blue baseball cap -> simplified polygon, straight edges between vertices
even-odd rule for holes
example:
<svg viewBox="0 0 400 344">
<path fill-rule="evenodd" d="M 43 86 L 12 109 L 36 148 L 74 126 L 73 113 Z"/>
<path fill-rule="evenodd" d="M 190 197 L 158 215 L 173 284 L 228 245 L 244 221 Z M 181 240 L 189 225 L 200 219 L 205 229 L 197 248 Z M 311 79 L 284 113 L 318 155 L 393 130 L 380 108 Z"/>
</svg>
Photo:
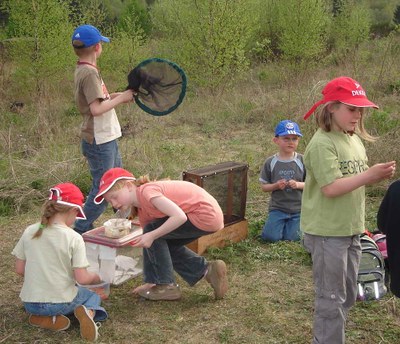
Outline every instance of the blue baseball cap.
<svg viewBox="0 0 400 344">
<path fill-rule="evenodd" d="M 77 27 L 74 32 L 72 36 L 72 45 L 76 48 L 84 48 L 92 46 L 100 42 L 100 41 L 105 42 L 110 42 L 109 38 L 102 36 L 98 29 L 95 27 L 91 25 L 82 25 L 78 27 Z M 74 41 L 79 41 L 83 43 L 83 45 L 79 44 L 74 44 Z"/>
<path fill-rule="evenodd" d="M 276 126 L 275 131 L 275 135 L 276 137 L 280 136 L 291 135 L 296 135 L 301 137 L 303 136 L 300 131 L 298 124 L 292 121 L 288 120 L 283 120 Z"/>
</svg>

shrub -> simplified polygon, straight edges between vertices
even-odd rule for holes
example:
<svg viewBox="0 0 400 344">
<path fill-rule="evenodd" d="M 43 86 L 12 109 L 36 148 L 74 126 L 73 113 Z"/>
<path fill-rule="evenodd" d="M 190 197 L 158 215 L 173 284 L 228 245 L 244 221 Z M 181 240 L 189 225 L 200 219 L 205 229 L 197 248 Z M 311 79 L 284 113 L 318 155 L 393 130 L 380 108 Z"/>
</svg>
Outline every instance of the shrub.
<svg viewBox="0 0 400 344">
<path fill-rule="evenodd" d="M 33 99 L 40 103 L 46 94 L 50 94 L 57 89 L 63 80 L 65 70 L 70 64 L 71 55 L 70 38 L 72 27 L 68 20 L 68 8 L 61 2 L 50 0 L 35 1 L 21 0 L 8 1 L 9 22 L 7 28 L 8 37 L 7 44 L 10 55 L 14 63 L 12 88 L 19 96 L 34 94 Z"/>
<path fill-rule="evenodd" d="M 354 64 L 355 69 L 362 59 L 362 55 L 358 53 L 362 43 L 366 42 L 369 38 L 371 23 L 371 14 L 369 8 L 363 3 L 354 3 L 354 0 L 343 0 L 343 3 L 338 13 L 333 19 L 330 33 L 330 37 L 335 58 L 340 63 L 349 62 Z"/>
<path fill-rule="evenodd" d="M 329 22 L 329 16 L 323 0 L 288 0 L 284 1 L 276 0 L 269 0 L 265 1 L 260 1 L 259 5 L 261 13 L 259 27 L 261 40 L 257 40 L 256 49 L 263 48 L 267 55 L 267 59 L 271 52 L 277 57 L 282 56 L 286 59 L 292 62 L 309 61 L 319 56 L 325 51 L 326 27 Z"/>
<path fill-rule="evenodd" d="M 246 48 L 253 29 L 253 23 L 248 6 L 249 2 L 244 0 L 231 1 L 227 0 L 216 1 L 212 0 L 203 1 L 185 0 L 166 0 L 155 3 L 153 10 L 153 23 L 159 35 L 163 36 L 163 48 L 166 54 L 181 64 L 191 77 L 191 81 L 200 85 L 206 85 L 214 88 L 228 82 L 237 73 L 246 69 L 249 63 L 246 54 Z"/>
</svg>

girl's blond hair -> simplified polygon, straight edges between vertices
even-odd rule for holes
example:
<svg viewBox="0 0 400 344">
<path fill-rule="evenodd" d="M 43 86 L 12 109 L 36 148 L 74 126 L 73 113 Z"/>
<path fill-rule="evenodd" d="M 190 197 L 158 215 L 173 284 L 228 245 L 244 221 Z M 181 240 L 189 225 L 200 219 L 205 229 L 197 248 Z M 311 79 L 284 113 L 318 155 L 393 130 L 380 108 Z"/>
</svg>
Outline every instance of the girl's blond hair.
<svg viewBox="0 0 400 344">
<path fill-rule="evenodd" d="M 323 131 L 330 132 L 332 129 L 332 114 L 328 108 L 330 105 L 337 106 L 344 103 L 337 101 L 332 101 L 326 103 L 319 112 L 316 113 L 315 116 L 317 124 Z M 365 109 L 360 107 L 361 118 L 358 122 L 355 132 L 362 138 L 367 141 L 373 142 L 378 138 L 369 134 L 366 130 L 364 125 L 364 121 Z"/>
<path fill-rule="evenodd" d="M 121 189 L 127 185 L 128 184 L 132 184 L 138 187 L 151 181 L 148 175 L 145 175 L 135 179 L 136 180 L 121 179 L 115 182 L 115 184 L 107 191 L 116 191 Z M 138 212 L 138 211 L 137 207 L 131 207 L 131 212 L 128 218 L 132 220 L 137 216 Z"/>
<path fill-rule="evenodd" d="M 39 238 L 42 234 L 44 228 L 47 227 L 50 218 L 54 216 L 55 214 L 60 213 L 66 213 L 72 209 L 73 207 L 66 205 L 57 203 L 55 200 L 47 200 L 42 207 L 42 211 L 41 220 L 39 227 L 39 228 L 33 236 L 32 238 Z"/>
</svg>

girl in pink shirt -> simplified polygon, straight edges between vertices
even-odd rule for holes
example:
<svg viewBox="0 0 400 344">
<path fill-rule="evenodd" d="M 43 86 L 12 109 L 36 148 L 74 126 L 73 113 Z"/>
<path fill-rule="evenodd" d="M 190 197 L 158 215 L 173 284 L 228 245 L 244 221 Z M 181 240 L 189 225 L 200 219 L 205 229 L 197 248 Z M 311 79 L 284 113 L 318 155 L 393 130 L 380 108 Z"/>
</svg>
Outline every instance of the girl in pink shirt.
<svg viewBox="0 0 400 344">
<path fill-rule="evenodd" d="M 132 242 L 133 246 L 143 247 L 144 273 L 144 284 L 133 291 L 148 300 L 178 300 L 181 296 L 180 287 L 175 283 L 174 269 L 191 287 L 204 277 L 214 289 L 215 299 L 223 298 L 228 288 L 226 264 L 221 260 L 207 262 L 205 258 L 196 254 L 184 245 L 202 236 L 218 231 L 224 227 L 222 210 L 213 196 L 200 187 L 190 182 L 166 180 L 150 182 L 146 177 L 142 177 L 137 180 L 131 173 L 121 168 L 111 168 L 101 178 L 99 191 L 93 202 L 100 204 L 104 199 L 111 204 L 113 208 L 125 210 L 132 209 L 132 215 L 137 216 L 143 229 L 143 234 Z"/>
</svg>

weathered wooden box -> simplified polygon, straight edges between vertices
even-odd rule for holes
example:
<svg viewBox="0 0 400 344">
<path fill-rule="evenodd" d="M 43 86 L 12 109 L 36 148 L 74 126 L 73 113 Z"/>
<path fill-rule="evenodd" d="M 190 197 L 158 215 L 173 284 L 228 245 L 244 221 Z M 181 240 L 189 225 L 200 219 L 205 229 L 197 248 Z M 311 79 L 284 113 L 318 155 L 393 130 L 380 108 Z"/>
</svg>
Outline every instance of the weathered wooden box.
<svg viewBox="0 0 400 344">
<path fill-rule="evenodd" d="M 196 169 L 188 170 L 183 172 L 183 180 L 192 182 L 202 187 L 215 197 L 221 207 L 224 214 L 224 218 L 225 228 L 215 233 L 199 238 L 187 246 L 201 255 L 208 247 L 222 247 L 231 242 L 237 242 L 242 240 L 247 237 L 248 231 L 247 221 L 245 217 L 247 190 L 248 165 L 244 163 L 240 163 L 229 161 Z"/>
</svg>

